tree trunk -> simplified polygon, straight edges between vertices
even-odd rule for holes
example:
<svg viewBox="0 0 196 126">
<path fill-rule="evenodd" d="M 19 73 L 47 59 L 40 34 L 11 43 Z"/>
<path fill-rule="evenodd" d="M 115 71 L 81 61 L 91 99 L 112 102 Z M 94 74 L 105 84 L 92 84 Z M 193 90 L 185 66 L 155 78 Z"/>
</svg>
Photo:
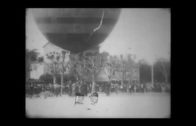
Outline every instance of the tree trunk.
<svg viewBox="0 0 196 126">
<path fill-rule="evenodd" d="M 129 83 L 127 83 L 127 93 L 129 93 Z"/>
<path fill-rule="evenodd" d="M 123 82 L 123 78 L 121 81 L 120 92 L 123 91 L 123 87 L 124 83 Z"/>
<path fill-rule="evenodd" d="M 92 81 L 92 88 L 91 91 L 92 89 L 91 93 L 95 92 L 95 81 Z"/>
<path fill-rule="evenodd" d="M 151 77 L 152 85 L 154 85 L 154 69 L 152 64 L 152 66 L 151 69 L 152 67 L 151 74 L 152 74 Z"/>
<path fill-rule="evenodd" d="M 61 96 L 62 94 L 63 83 L 64 79 L 63 76 L 64 74 L 62 72 L 61 77 Z"/>
<path fill-rule="evenodd" d="M 122 72 L 122 76 L 121 85 L 120 89 L 122 86 L 122 90 L 120 91 L 124 91 L 123 86 L 124 88 L 124 72 Z"/>
<path fill-rule="evenodd" d="M 95 92 L 95 82 L 94 75 L 92 75 L 92 86 L 91 93 Z"/>
<path fill-rule="evenodd" d="M 110 79 L 109 84 L 108 95 L 110 95 L 111 91 L 111 85 L 112 81 Z"/>
<path fill-rule="evenodd" d="M 167 83 L 168 82 L 167 75 L 166 73 L 165 75 L 165 82 Z"/>
<path fill-rule="evenodd" d="M 56 77 L 57 76 L 53 75 L 53 85 L 56 84 Z"/>
</svg>

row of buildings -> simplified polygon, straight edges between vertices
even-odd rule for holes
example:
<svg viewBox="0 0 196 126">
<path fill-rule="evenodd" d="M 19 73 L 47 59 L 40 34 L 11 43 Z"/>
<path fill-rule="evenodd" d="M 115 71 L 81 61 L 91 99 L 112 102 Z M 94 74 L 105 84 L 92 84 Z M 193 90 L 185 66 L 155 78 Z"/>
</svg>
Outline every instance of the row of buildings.
<svg viewBox="0 0 196 126">
<path fill-rule="evenodd" d="M 70 57 L 70 51 L 62 49 L 63 48 L 58 47 L 53 44 L 49 42 L 43 46 L 44 54 L 43 59 L 44 57 L 44 62 L 40 63 L 36 62 L 32 64 L 31 65 L 31 69 L 32 67 L 30 74 L 30 78 L 33 79 L 39 79 L 40 76 L 44 74 L 51 74 L 51 68 L 47 65 L 51 63 L 51 60 L 48 59 L 48 56 L 52 55 L 50 54 L 57 56 L 60 54 L 60 58 L 59 61 L 62 61 L 62 57 L 61 52 L 63 51 L 65 52 L 65 56 L 64 63 L 66 63 L 70 60 L 69 55 Z M 124 79 L 127 80 L 135 81 L 139 81 L 140 77 L 139 70 L 139 65 L 134 62 L 132 62 L 131 68 L 129 68 L 126 72 Z M 96 81 L 107 81 L 108 79 L 108 77 L 104 71 L 103 69 L 98 75 L 96 78 Z M 123 73 L 120 71 L 116 71 L 112 77 L 112 80 L 122 80 Z M 84 55 L 90 52 L 90 53 L 94 52 L 93 53 L 99 52 L 99 48 L 92 48 L 83 52 Z M 117 57 L 114 57 L 110 56 L 108 60 L 109 60 L 113 59 Z M 66 71 L 68 72 L 64 74 L 69 74 L 69 71 Z M 79 54 L 74 54 L 77 55 Z"/>
</svg>

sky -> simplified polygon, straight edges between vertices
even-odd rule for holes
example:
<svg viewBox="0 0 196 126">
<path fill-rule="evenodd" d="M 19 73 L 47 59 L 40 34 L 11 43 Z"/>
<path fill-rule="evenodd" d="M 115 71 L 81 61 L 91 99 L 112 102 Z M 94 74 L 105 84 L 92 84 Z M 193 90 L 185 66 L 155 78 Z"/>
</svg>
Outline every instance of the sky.
<svg viewBox="0 0 196 126">
<path fill-rule="evenodd" d="M 160 9 L 122 9 L 119 19 L 113 30 L 100 46 L 100 52 L 104 51 L 108 52 L 112 55 L 118 55 L 122 54 L 124 55 L 128 53 L 134 54 L 136 57 L 136 61 L 143 59 L 152 64 L 159 58 L 164 58 L 170 60 L 170 52 L 171 40 L 170 33 L 171 35 L 170 26 L 170 13 L 169 9 Z M 39 30 L 37 26 L 34 21 L 34 18 L 32 17 L 31 10 L 28 9 L 26 17 L 26 49 L 37 49 L 43 55 L 43 45 L 47 43 L 47 40 Z"/>
</svg>

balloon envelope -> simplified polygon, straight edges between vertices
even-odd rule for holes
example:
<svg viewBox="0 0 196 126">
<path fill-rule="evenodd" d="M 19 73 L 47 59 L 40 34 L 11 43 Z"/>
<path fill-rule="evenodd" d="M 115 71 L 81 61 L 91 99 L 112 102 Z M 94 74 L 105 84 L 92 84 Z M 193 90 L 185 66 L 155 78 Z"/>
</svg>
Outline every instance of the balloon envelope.
<svg viewBox="0 0 196 126">
<path fill-rule="evenodd" d="M 34 17 L 37 24 L 39 28 L 44 35 L 48 40 L 50 42 L 64 49 L 71 51 L 72 53 L 76 53 L 84 51 L 91 48 L 97 47 L 107 37 L 112 30 L 118 19 L 120 13 L 120 9 L 81 9 L 83 8 L 77 9 L 79 8 L 75 9 L 71 8 L 73 9 L 34 9 L 33 12 Z"/>
</svg>

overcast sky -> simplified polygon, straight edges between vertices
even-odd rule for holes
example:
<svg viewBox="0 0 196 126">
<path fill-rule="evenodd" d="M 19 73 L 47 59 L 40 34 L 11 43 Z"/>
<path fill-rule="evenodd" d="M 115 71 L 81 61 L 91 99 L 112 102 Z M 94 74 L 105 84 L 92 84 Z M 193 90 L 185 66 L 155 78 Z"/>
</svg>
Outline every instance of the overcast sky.
<svg viewBox="0 0 196 126">
<path fill-rule="evenodd" d="M 124 54 L 128 53 L 135 54 L 137 60 L 142 59 L 146 59 L 150 64 L 154 62 L 156 58 L 163 58 L 170 59 L 170 47 L 171 43 L 170 38 L 170 11 L 167 9 L 122 9 L 121 14 L 118 21 L 113 30 L 105 41 L 101 45 L 100 51 L 106 51 L 113 55 L 117 55 Z M 37 25 L 36 25 L 29 9 L 26 16 L 26 41 L 26 47 L 29 49 L 38 49 L 40 53 L 44 53 L 42 47 L 47 41 L 47 40 L 38 29 Z"/>
</svg>

